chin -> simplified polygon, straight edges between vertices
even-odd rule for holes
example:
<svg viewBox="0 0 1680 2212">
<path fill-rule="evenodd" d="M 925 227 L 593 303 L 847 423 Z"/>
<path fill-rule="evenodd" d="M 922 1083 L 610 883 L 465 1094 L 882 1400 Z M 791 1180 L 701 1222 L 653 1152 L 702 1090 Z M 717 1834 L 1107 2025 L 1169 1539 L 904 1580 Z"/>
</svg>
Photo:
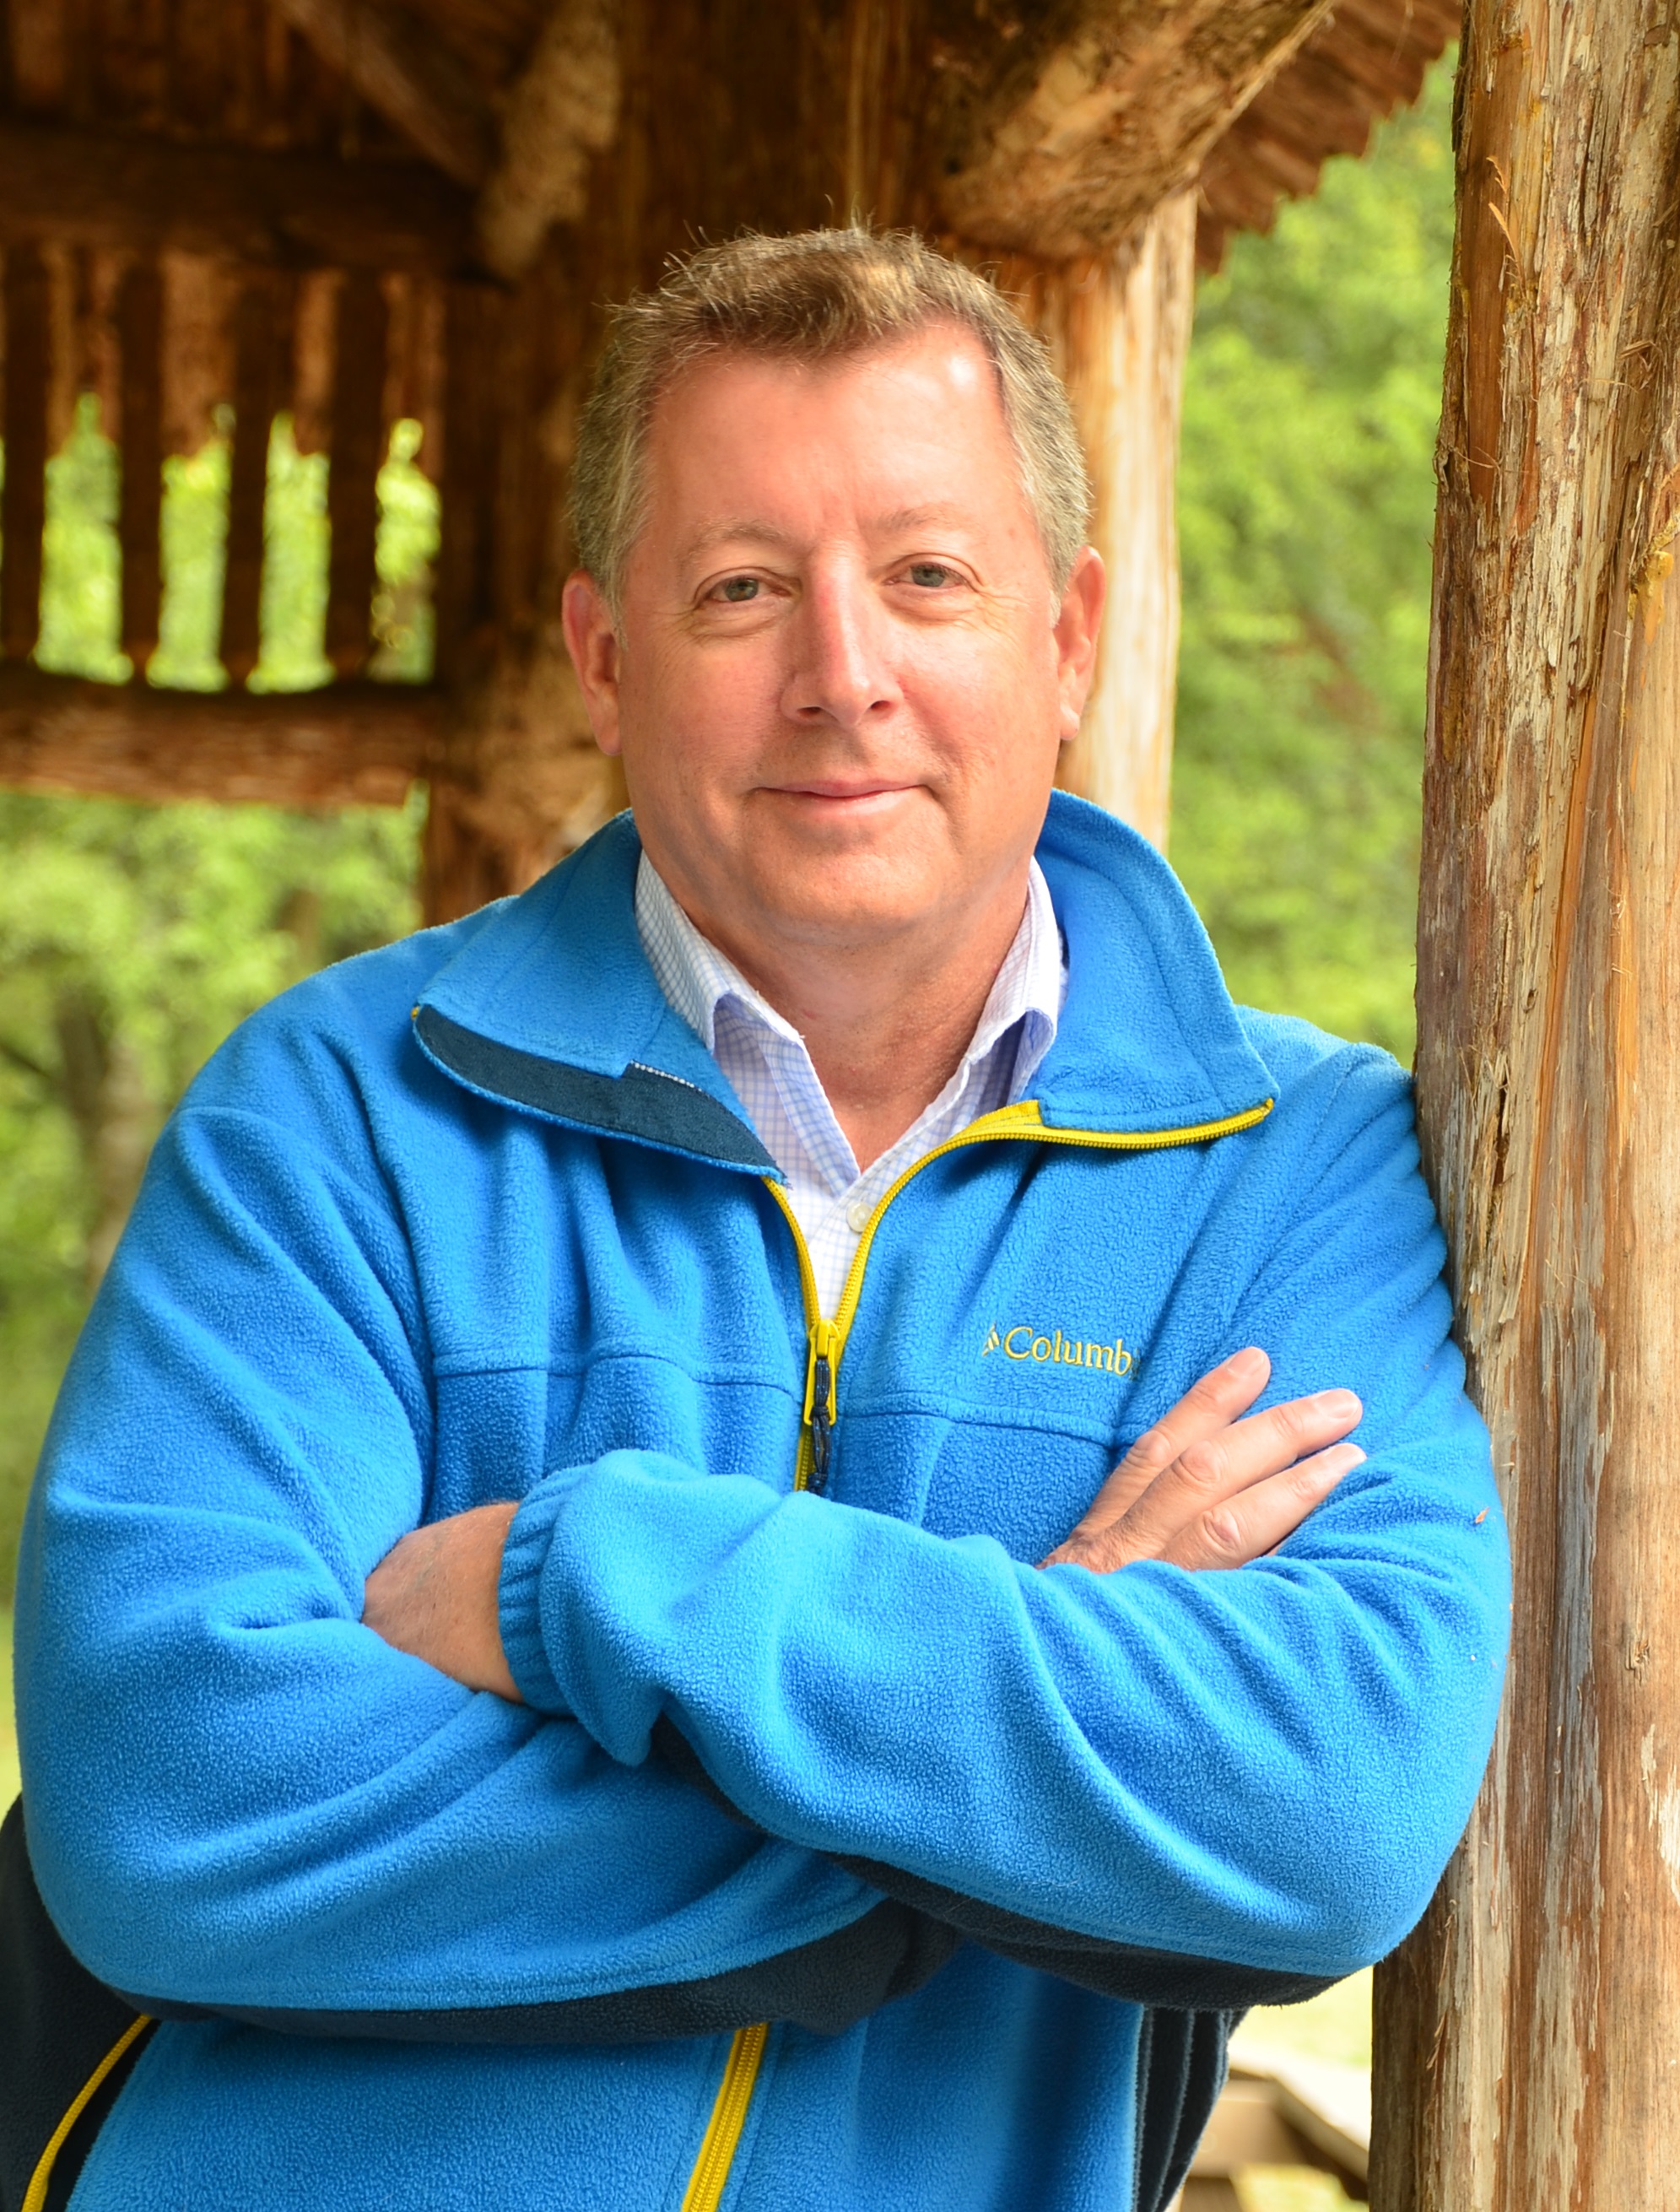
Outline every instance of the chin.
<svg viewBox="0 0 1680 2212">
<path fill-rule="evenodd" d="M 919 871 L 904 863 L 873 859 L 860 863 L 848 857 L 816 858 L 796 871 L 779 870 L 762 884 L 761 906 L 793 936 L 837 939 L 862 935 L 889 935 L 926 914 L 931 900 Z"/>
</svg>

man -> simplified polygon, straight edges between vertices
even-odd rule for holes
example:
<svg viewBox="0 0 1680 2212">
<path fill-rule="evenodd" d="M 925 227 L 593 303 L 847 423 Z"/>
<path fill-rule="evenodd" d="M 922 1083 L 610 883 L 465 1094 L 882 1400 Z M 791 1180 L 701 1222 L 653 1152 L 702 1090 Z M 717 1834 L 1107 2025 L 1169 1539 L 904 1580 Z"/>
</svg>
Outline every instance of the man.
<svg viewBox="0 0 1680 2212">
<path fill-rule="evenodd" d="M 988 287 L 912 241 L 837 232 L 709 249 L 620 316 L 581 436 L 567 636 L 599 742 L 622 757 L 634 811 L 523 897 L 320 976 L 256 1017 L 216 1058 L 167 1132 L 68 1384 L 26 1539 L 18 1624 L 33 1936 L 64 2021 L 31 2064 L 91 2100 L 37 2099 L 32 2185 L 106 2206 L 1121 2207 L 1166 2202 L 1216 2092 L 1233 2010 L 1307 1993 L 1385 1951 L 1415 1919 L 1464 1821 L 1491 1737 L 1507 1579 L 1484 1433 L 1465 1402 L 1402 1076 L 1383 1056 L 1233 1007 L 1182 893 L 1140 840 L 1051 788 L 1089 681 L 1102 593 L 1071 421 L 1042 356 Z"/>
</svg>

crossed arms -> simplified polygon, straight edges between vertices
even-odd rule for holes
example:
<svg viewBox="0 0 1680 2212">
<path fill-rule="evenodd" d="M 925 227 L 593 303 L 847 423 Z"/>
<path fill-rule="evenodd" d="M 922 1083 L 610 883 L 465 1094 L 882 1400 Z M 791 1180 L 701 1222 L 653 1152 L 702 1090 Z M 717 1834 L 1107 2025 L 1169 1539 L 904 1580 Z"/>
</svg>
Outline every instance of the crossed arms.
<svg viewBox="0 0 1680 2212">
<path fill-rule="evenodd" d="M 436 1414 L 412 1255 L 382 1177 L 343 1146 L 278 1140 L 262 1115 L 211 1103 L 184 1112 L 164 1139 L 132 1231 L 78 1357 L 31 1527 L 20 1592 L 21 1717 L 33 1848 L 48 1906 L 92 1971 L 156 2010 L 203 2009 L 342 2033 L 583 2036 L 672 2033 L 770 2014 L 834 2026 L 918 1979 L 961 1933 L 1077 1975 L 1043 1932 L 1105 1952 L 1093 1977 L 1168 1955 L 1189 2002 L 1234 2002 L 1346 1972 L 1387 1945 L 1420 1907 L 1466 1810 L 1496 1694 L 1504 1583 L 1475 1519 L 1493 1498 L 1482 1433 L 1459 1393 L 1433 1220 L 1392 1097 L 1350 1132 L 1245 1316 L 1288 1379 L 1333 1362 L 1362 1383 L 1373 1455 L 1275 1559 L 1261 1559 L 1348 1465 L 1348 1401 L 1277 1408 L 1231 1428 L 1261 1378 L 1226 1364 L 1136 1448 L 1043 1571 L 1000 1549 L 633 1449 L 543 1475 L 513 1522 L 495 1506 L 424 1533 Z M 466 1611 L 483 1631 L 499 1577 L 506 1680 L 455 1644 L 456 1578 L 435 1571 L 445 1544 L 474 1553 Z M 1400 1224 L 1377 1267 L 1342 1191 L 1376 1178 Z"/>
</svg>

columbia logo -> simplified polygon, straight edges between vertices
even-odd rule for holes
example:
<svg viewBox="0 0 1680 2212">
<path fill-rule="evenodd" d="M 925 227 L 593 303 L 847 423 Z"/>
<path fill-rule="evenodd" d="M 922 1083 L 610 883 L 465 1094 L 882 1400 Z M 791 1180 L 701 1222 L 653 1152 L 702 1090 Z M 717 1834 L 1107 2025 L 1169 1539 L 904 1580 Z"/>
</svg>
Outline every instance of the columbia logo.
<svg viewBox="0 0 1680 2212">
<path fill-rule="evenodd" d="M 1020 1324 L 1002 1331 L 995 1322 L 990 1328 L 980 1357 L 985 1358 L 999 1350 L 1010 1360 L 1072 1366 L 1125 1376 L 1131 1369 L 1135 1358 L 1119 1337 L 1111 1342 L 1066 1338 L 1058 1328 L 1049 1334 L 1038 1333 L 1032 1325 Z"/>
</svg>

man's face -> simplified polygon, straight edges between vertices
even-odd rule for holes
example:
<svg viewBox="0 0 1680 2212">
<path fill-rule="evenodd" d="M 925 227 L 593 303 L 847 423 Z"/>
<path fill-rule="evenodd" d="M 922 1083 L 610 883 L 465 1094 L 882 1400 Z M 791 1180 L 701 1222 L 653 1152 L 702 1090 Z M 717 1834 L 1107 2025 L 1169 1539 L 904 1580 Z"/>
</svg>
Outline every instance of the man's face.
<svg viewBox="0 0 1680 2212">
<path fill-rule="evenodd" d="M 1062 743 L 1074 733 L 1089 683 L 1102 589 L 1100 563 L 1088 553 L 1058 605 L 987 361 L 967 331 L 941 325 L 894 346 L 816 366 L 723 355 L 686 372 L 659 400 L 650 430 L 647 518 L 628 561 L 618 632 L 590 579 L 567 586 L 567 629 L 599 742 L 622 756 L 639 830 L 654 863 L 698 924 L 752 971 L 754 946 L 856 948 L 923 929 L 950 929 L 1021 896 Z"/>
</svg>

